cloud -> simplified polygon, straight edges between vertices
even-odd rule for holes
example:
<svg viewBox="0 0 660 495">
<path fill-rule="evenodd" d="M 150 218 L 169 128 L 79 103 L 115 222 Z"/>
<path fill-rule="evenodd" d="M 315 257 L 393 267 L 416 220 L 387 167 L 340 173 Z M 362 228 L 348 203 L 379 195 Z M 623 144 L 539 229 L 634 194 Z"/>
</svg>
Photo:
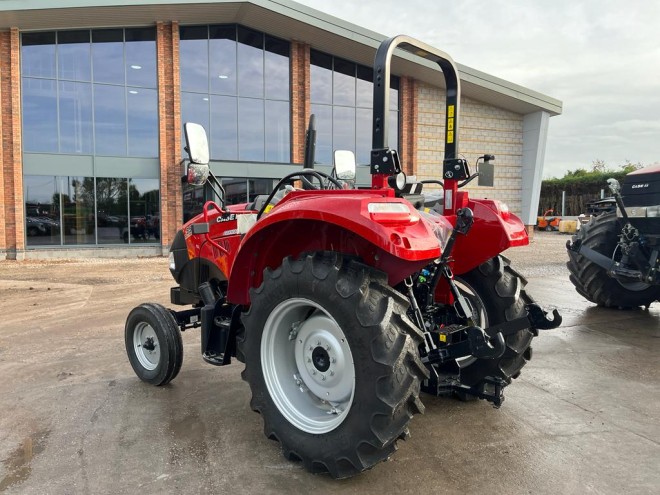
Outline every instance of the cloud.
<svg viewBox="0 0 660 495">
<path fill-rule="evenodd" d="M 547 146 L 545 175 L 562 175 L 567 170 L 588 166 L 598 157 L 614 167 L 628 159 L 634 162 L 651 163 L 660 160 L 658 117 L 660 113 L 660 30 L 655 21 L 660 20 L 660 3 L 641 0 L 556 0 L 551 2 L 540 0 L 464 0 L 459 2 L 418 0 L 363 0 L 359 2 L 307 0 L 306 5 L 386 35 L 408 34 L 447 52 L 458 62 L 541 92 L 564 101 L 564 114 L 551 119 Z"/>
</svg>

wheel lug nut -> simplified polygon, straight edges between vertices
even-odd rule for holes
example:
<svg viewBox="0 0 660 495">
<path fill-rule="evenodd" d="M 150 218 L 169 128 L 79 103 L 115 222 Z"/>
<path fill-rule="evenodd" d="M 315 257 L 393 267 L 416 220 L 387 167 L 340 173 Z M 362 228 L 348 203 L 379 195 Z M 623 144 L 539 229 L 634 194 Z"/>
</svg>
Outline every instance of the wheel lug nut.
<svg viewBox="0 0 660 495">
<path fill-rule="evenodd" d="M 336 358 L 333 357 L 331 360 L 332 363 L 336 363 Z"/>
<path fill-rule="evenodd" d="M 314 347 L 313 346 L 309 346 L 309 350 L 308 348 L 309 351 L 313 351 Z"/>
<path fill-rule="evenodd" d="M 335 375 L 334 371 L 330 371 L 330 376 L 334 376 Z"/>
<path fill-rule="evenodd" d="M 312 375 L 316 375 L 317 374 L 316 370 L 312 370 Z"/>
<path fill-rule="evenodd" d="M 322 382 L 323 381 L 327 380 L 326 379 L 325 375 L 321 375 Z"/>
<path fill-rule="evenodd" d="M 330 349 L 330 345 L 327 345 L 326 344 L 325 349 L 329 351 Z"/>
<path fill-rule="evenodd" d="M 311 363 L 311 358 L 308 358 L 307 361 L 309 363 Z"/>
</svg>

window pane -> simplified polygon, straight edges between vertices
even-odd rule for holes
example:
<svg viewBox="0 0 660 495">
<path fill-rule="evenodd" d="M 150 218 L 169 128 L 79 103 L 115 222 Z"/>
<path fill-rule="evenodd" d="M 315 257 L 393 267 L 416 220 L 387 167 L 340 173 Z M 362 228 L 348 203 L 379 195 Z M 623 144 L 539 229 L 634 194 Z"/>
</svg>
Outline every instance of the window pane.
<svg viewBox="0 0 660 495">
<path fill-rule="evenodd" d="M 265 41 L 265 72 L 266 78 L 265 97 L 271 99 L 289 100 L 289 43 L 272 37 L 266 36 Z"/>
<path fill-rule="evenodd" d="M 90 33 L 87 29 L 83 31 L 66 31 L 58 32 L 58 66 L 59 78 L 63 79 L 81 81 L 91 81 L 90 46 Z"/>
<path fill-rule="evenodd" d="M 210 91 L 213 93 L 229 95 L 236 95 L 237 77 L 237 72 L 236 61 L 237 55 L 236 32 L 235 26 L 212 26 L 210 29 L 210 39 L 209 44 L 210 48 Z"/>
<path fill-rule="evenodd" d="M 139 157 L 158 157 L 158 98 L 156 90 L 140 88 L 128 88 L 127 100 L 128 116 L 128 155 Z"/>
<path fill-rule="evenodd" d="M 395 76 L 391 76 L 390 85 L 390 110 L 398 110 L 399 106 L 399 78 Z"/>
<path fill-rule="evenodd" d="M 121 86 L 111 86 L 94 84 L 95 153 L 99 155 L 126 156 L 126 127 L 125 88 Z"/>
<path fill-rule="evenodd" d="M 94 177 L 66 177 L 62 193 L 62 198 L 64 234 L 64 245 L 83 245 L 95 243 L 94 183 Z"/>
<path fill-rule="evenodd" d="M 209 98 L 208 94 L 186 93 L 181 92 L 181 120 L 182 126 L 181 130 L 182 148 L 185 147 L 185 137 L 183 127 L 184 123 L 191 122 L 203 125 L 208 137 L 210 135 L 209 116 Z M 210 150 L 213 151 L 212 145 Z"/>
<path fill-rule="evenodd" d="M 358 164 L 370 164 L 370 155 L 372 143 L 372 109 L 363 109 L 357 108 L 356 113 L 356 160 Z"/>
<path fill-rule="evenodd" d="M 255 200 L 256 196 L 261 195 L 265 195 L 270 194 L 274 186 L 274 182 L 273 179 L 252 179 L 248 181 L 249 183 L 249 192 L 248 201 L 250 202 Z"/>
<path fill-rule="evenodd" d="M 185 183 L 182 188 L 183 190 L 183 222 L 185 223 L 203 211 L 203 206 L 205 202 L 205 186 L 195 186 Z"/>
<path fill-rule="evenodd" d="M 349 150 L 355 152 L 355 108 L 345 107 L 333 107 L 333 127 L 334 131 L 333 138 L 333 150 Z"/>
<path fill-rule="evenodd" d="M 45 152 L 58 152 L 57 107 L 57 86 L 55 80 L 23 78 L 23 107 L 22 111 L 23 125 L 23 147 L 24 151 Z"/>
<path fill-rule="evenodd" d="M 134 41 L 126 44 L 126 84 L 130 86 L 138 86 L 152 88 L 157 88 L 156 57 L 156 45 L 154 41 Z"/>
<path fill-rule="evenodd" d="M 391 110 L 389 115 L 388 136 L 388 144 L 391 149 L 398 149 L 399 144 L 398 139 L 398 112 Z"/>
<path fill-rule="evenodd" d="M 332 57 L 312 50 L 311 55 L 310 79 L 311 81 L 311 103 L 332 104 Z"/>
<path fill-rule="evenodd" d="M 333 99 L 334 105 L 342 105 L 355 106 L 355 81 L 356 65 L 350 62 L 345 61 L 341 59 L 334 58 Z"/>
<path fill-rule="evenodd" d="M 290 163 L 290 133 L 289 110 L 289 103 L 286 101 L 267 101 L 265 103 L 265 121 L 267 124 L 265 127 L 266 153 L 265 160 L 269 161 L 286 163 Z"/>
<path fill-rule="evenodd" d="M 55 54 L 56 47 L 55 42 L 55 32 L 49 32 L 45 33 L 26 33 L 22 34 L 21 64 L 21 72 L 23 76 L 41 77 L 54 78 L 56 73 L 55 68 L 55 63 L 56 59 Z"/>
<path fill-rule="evenodd" d="M 210 141 L 211 155 L 214 159 L 235 160 L 238 158 L 238 140 L 237 97 L 215 96 L 211 96 L 211 132 Z"/>
<path fill-rule="evenodd" d="M 264 100 L 241 98 L 239 101 L 239 159 L 246 161 L 264 161 Z"/>
<path fill-rule="evenodd" d="M 98 30 L 92 31 L 92 51 L 93 77 L 95 82 L 99 82 L 125 85 L 124 56 L 123 29 L 109 29 L 107 30 Z"/>
<path fill-rule="evenodd" d="M 358 107 L 369 108 L 373 108 L 373 69 L 358 65 L 357 68 L 357 100 L 356 104 Z"/>
<path fill-rule="evenodd" d="M 130 243 L 157 243 L 160 238 L 160 216 L 159 207 L 160 203 L 159 184 L 159 179 L 130 179 L 129 188 L 130 231 L 129 240 Z"/>
<path fill-rule="evenodd" d="M 93 137 L 92 128 L 92 102 L 91 85 L 87 83 L 71 82 L 64 81 L 59 83 L 59 120 L 60 142 L 60 151 L 64 153 L 77 153 L 92 154 L 92 142 Z"/>
<path fill-rule="evenodd" d="M 327 105 L 317 105 L 311 104 L 311 110 L 316 118 L 316 129 L 317 133 L 316 138 L 315 163 L 328 165 L 332 164 L 332 130 L 333 126 L 332 111 L 332 107 Z"/>
<path fill-rule="evenodd" d="M 127 179 L 123 178 L 96 178 L 97 222 L 98 240 L 98 244 L 116 244 L 128 241 L 127 227 L 128 223 L 128 196 Z"/>
<path fill-rule="evenodd" d="M 54 176 L 31 176 L 27 175 L 23 177 L 25 201 L 26 223 L 25 230 L 27 238 L 27 246 L 30 247 L 61 244 L 60 233 L 60 212 L 59 181 Z"/>
<path fill-rule="evenodd" d="M 238 87 L 239 95 L 252 97 L 263 98 L 264 94 L 264 67 L 263 34 L 242 27 L 238 27 Z"/>
<path fill-rule="evenodd" d="M 208 31 L 206 27 L 201 28 L 181 28 L 180 57 L 180 67 L 181 91 L 191 91 L 208 92 L 209 88 L 209 52 Z M 202 29 L 204 34 L 203 40 L 196 37 L 202 35 Z"/>
<path fill-rule="evenodd" d="M 248 202 L 247 195 L 247 181 L 243 179 L 228 178 L 230 179 L 223 179 L 222 183 L 227 195 L 226 200 L 227 204 L 239 204 Z"/>
</svg>

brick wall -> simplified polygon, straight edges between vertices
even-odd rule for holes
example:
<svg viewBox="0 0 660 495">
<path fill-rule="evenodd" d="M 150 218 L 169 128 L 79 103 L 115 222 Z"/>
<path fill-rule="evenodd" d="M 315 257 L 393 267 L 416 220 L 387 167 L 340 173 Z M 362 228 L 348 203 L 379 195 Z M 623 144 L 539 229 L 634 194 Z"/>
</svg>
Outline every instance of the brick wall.
<svg viewBox="0 0 660 495">
<path fill-rule="evenodd" d="M 416 130 L 418 123 L 418 106 L 416 96 L 415 98 L 417 84 L 414 79 L 407 77 L 400 77 L 399 125 L 399 153 L 404 172 L 408 175 L 414 174 L 414 166 L 417 154 L 417 147 Z"/>
<path fill-rule="evenodd" d="M 477 186 L 475 181 L 466 187 L 472 197 L 497 199 L 507 203 L 512 212 L 520 215 L 522 206 L 522 138 L 523 116 L 518 114 L 463 97 L 461 101 L 459 152 L 468 160 L 472 173 L 476 159 L 486 153 L 495 154 L 495 182 L 493 188 Z M 415 169 L 418 179 L 441 178 L 444 145 L 445 97 L 444 91 L 421 82 L 416 82 L 416 91 L 418 110 L 418 117 L 416 138 L 417 148 Z"/>
<path fill-rule="evenodd" d="M 181 146 L 180 82 L 179 67 L 179 28 L 178 23 L 157 23 L 158 91 L 160 176 L 161 200 L 161 244 L 168 247 L 182 222 L 182 198 L 181 177 L 182 171 L 179 165 L 182 153 Z"/>
<path fill-rule="evenodd" d="M 7 32 L 0 32 L 0 133 L 2 137 L 0 147 L 0 154 L 2 161 L 0 176 L 2 184 L 0 191 L 0 259 L 23 259 L 25 250 L 22 166 L 21 156 L 20 69 L 19 59 L 20 53 L 19 33 L 18 29 L 13 28 Z"/>
<path fill-rule="evenodd" d="M 308 118 L 311 113 L 310 90 L 310 46 L 293 40 L 291 43 L 290 64 L 291 104 L 291 153 L 292 163 L 304 163 L 304 150 L 305 134 L 308 123 Z"/>
</svg>

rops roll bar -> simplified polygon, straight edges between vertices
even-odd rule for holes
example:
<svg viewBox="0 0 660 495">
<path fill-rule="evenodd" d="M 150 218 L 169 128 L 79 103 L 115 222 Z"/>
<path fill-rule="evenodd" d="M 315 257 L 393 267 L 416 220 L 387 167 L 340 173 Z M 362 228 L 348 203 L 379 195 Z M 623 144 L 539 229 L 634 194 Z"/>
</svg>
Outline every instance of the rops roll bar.
<svg viewBox="0 0 660 495">
<path fill-rule="evenodd" d="M 387 182 L 387 177 L 396 174 L 401 170 L 396 152 L 388 148 L 388 126 L 390 79 L 391 58 L 394 50 L 398 48 L 410 53 L 438 64 L 445 79 L 446 93 L 445 148 L 445 167 L 456 159 L 458 147 L 458 125 L 460 101 L 460 83 L 457 67 L 449 55 L 425 43 L 405 35 L 399 35 L 383 41 L 377 51 L 374 64 L 373 102 L 374 100 L 371 163 L 372 185 L 376 187 L 383 187 Z"/>
</svg>

